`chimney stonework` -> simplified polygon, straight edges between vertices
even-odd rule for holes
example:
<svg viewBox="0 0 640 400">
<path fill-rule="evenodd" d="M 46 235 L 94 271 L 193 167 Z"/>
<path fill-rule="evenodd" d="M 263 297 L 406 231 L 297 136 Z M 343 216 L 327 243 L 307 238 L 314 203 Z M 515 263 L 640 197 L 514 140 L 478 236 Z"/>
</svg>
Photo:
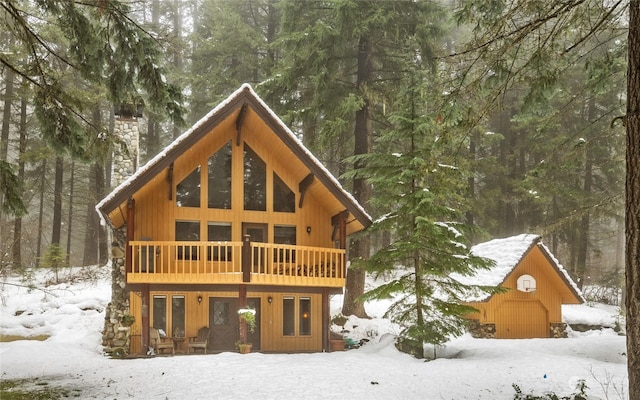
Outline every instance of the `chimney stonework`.
<svg viewBox="0 0 640 400">
<path fill-rule="evenodd" d="M 112 163 L 112 178 L 111 186 L 116 187 L 134 173 L 138 169 L 139 141 L 139 132 L 137 119 L 133 118 L 116 118 L 114 129 L 114 135 L 121 141 L 121 145 L 115 145 Z"/>
<path fill-rule="evenodd" d="M 105 353 L 118 358 L 128 356 L 131 344 L 131 327 L 126 324 L 124 316 L 130 314 L 129 292 L 126 288 L 126 265 L 125 260 L 127 243 L 126 225 L 112 232 L 112 298 L 105 311 L 105 320 L 102 335 L 102 342 Z M 114 133 L 120 142 L 114 148 L 112 162 L 111 187 L 114 188 L 127 179 L 137 170 L 139 164 L 138 160 L 139 150 L 139 135 L 138 120 L 134 117 L 121 117 L 117 116 L 114 127 Z"/>
</svg>

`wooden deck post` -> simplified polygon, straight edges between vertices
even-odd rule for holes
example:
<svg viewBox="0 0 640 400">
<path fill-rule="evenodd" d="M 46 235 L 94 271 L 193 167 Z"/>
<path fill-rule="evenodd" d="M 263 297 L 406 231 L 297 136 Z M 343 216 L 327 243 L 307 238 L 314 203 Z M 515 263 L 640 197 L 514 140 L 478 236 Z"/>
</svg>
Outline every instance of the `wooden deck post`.
<svg viewBox="0 0 640 400">
<path fill-rule="evenodd" d="M 146 354 L 149 346 L 149 328 L 150 330 L 149 315 L 150 293 L 149 284 L 143 284 L 141 290 L 142 309 L 141 312 L 141 328 L 142 354 Z"/>
<path fill-rule="evenodd" d="M 322 351 L 325 352 L 329 351 L 329 335 L 330 317 L 329 294 L 329 289 L 325 287 L 322 291 Z"/>
<path fill-rule="evenodd" d="M 250 282 L 251 278 L 251 240 L 250 235 L 245 235 L 243 238 L 242 256 L 241 265 L 243 276 L 243 282 Z"/>
</svg>

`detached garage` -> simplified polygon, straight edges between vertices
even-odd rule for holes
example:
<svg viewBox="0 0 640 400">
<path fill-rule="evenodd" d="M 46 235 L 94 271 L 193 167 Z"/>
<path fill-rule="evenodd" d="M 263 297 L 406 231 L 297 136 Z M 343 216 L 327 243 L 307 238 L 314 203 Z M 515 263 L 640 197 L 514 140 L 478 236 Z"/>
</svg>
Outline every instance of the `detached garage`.
<svg viewBox="0 0 640 400">
<path fill-rule="evenodd" d="M 579 290 L 566 271 L 541 241 L 540 235 L 523 234 L 513 237 L 493 240 L 475 246 L 471 249 L 476 255 L 494 260 L 496 265 L 489 270 L 479 271 L 474 277 L 459 277 L 463 283 L 498 286 L 508 290 L 503 293 L 495 294 L 485 298 L 470 298 L 468 303 L 479 311 L 468 316 L 471 321 L 471 334 L 476 337 L 497 338 L 534 338 L 565 337 L 565 325 L 562 321 L 561 308 L 562 304 L 582 304 L 584 300 Z"/>
</svg>

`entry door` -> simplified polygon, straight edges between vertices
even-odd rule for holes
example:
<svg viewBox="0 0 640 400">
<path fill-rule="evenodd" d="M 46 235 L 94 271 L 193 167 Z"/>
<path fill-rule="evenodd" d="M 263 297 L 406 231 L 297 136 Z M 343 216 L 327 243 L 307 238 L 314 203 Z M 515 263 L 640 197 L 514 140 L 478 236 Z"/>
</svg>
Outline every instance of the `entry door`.
<svg viewBox="0 0 640 400">
<path fill-rule="evenodd" d="M 215 351 L 234 351 L 236 342 L 239 338 L 239 318 L 237 312 L 239 308 L 239 302 L 237 298 L 223 298 L 213 297 L 209 299 L 209 321 L 212 328 L 210 331 L 209 346 L 210 350 Z M 260 350 L 260 321 L 261 315 L 259 298 L 247 298 L 247 306 L 256 310 L 256 328 L 254 333 L 248 333 L 248 341 L 252 343 L 254 350 Z"/>
<path fill-rule="evenodd" d="M 212 328 L 210 331 L 209 346 L 212 351 L 231 351 L 235 350 L 235 343 L 237 339 L 238 325 L 238 318 L 237 314 L 238 306 L 238 298 L 221 298 L 213 297 L 209 299 L 209 321 Z"/>
<path fill-rule="evenodd" d="M 252 350 L 260 350 L 260 323 L 261 317 L 260 302 L 260 298 L 247 298 L 247 304 L 248 308 L 255 309 L 256 313 L 255 315 L 256 319 L 256 327 L 254 333 L 248 332 L 248 340 L 252 345 Z"/>
</svg>

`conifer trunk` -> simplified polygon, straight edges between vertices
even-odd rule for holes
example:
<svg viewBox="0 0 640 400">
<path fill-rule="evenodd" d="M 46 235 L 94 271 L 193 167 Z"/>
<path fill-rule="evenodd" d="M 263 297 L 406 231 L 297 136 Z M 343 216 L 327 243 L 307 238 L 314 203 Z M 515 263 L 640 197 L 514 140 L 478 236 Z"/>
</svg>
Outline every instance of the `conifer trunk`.
<svg viewBox="0 0 640 400">
<path fill-rule="evenodd" d="M 25 162 L 22 156 L 26 151 L 27 111 L 27 99 L 22 95 L 20 106 L 19 142 L 18 178 L 19 182 L 24 182 L 25 172 Z M 16 216 L 14 223 L 14 236 L 12 257 L 13 261 L 12 261 L 14 268 L 18 268 L 22 267 L 22 223 L 23 221 L 22 216 Z M 22 197 L 25 188 L 21 188 L 20 193 L 20 197 Z"/>
<path fill-rule="evenodd" d="M 63 177 L 63 173 L 64 163 L 62 157 L 56 157 L 55 175 L 54 192 L 53 217 L 52 226 L 51 245 L 60 245 L 61 241 L 62 213 L 62 199 Z"/>
<path fill-rule="evenodd" d="M 629 400 L 640 400 L 640 0 L 631 0 L 629 4 L 628 69 L 626 129 L 627 129 L 626 142 L 627 149 L 626 154 L 626 294 L 627 348 L 629 395 Z"/>
<path fill-rule="evenodd" d="M 372 45 L 367 36 L 363 35 L 359 40 L 357 83 L 357 91 L 363 98 L 363 106 L 356 113 L 354 132 L 355 140 L 354 155 L 368 154 L 371 128 L 370 104 L 367 96 L 366 87 L 370 80 L 373 69 L 371 62 Z M 366 273 L 363 268 L 350 268 L 347 272 L 345 293 L 342 312 L 345 315 L 355 315 L 362 318 L 367 317 L 363 303 L 355 300 L 364 293 Z M 370 239 L 366 236 L 352 241 L 350 245 L 350 256 L 351 260 L 368 258 L 370 250 Z M 353 195 L 360 204 L 366 207 L 370 197 L 370 188 L 366 180 L 357 176 L 353 181 Z M 364 167 L 360 161 L 354 165 L 354 170 Z"/>
</svg>

